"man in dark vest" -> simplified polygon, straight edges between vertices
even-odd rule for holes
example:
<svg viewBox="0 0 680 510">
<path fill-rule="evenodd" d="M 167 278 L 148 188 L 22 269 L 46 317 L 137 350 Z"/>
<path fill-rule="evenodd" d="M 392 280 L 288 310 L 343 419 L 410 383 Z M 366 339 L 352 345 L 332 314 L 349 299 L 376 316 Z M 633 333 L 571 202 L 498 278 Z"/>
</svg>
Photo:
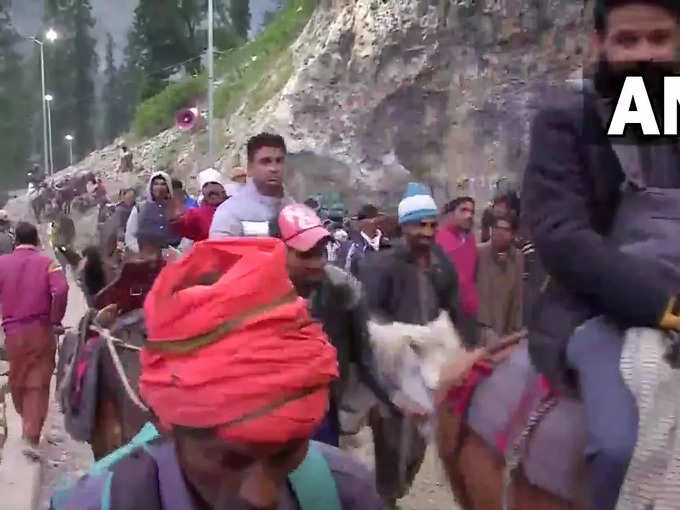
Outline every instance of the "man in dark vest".
<svg viewBox="0 0 680 510">
<path fill-rule="evenodd" d="M 138 236 L 142 235 L 163 240 L 163 248 L 179 245 L 180 237 L 170 231 L 169 222 L 169 211 L 173 190 L 170 177 L 165 172 L 157 171 L 149 178 L 146 201 L 138 208 L 134 207 L 129 216 L 126 228 L 125 237 L 126 248 L 133 253 L 139 253 Z"/>
<path fill-rule="evenodd" d="M 663 104 L 663 76 L 672 73 L 680 43 L 680 3 L 668 0 L 603 0 L 595 3 L 595 39 L 600 58 L 591 88 L 587 82 L 580 89 L 547 97 L 550 106 L 539 113 L 533 123 L 531 149 L 524 182 L 522 210 L 538 254 L 549 276 L 530 316 L 530 350 L 535 367 L 557 384 L 576 382 L 585 406 L 589 441 L 587 456 L 591 486 L 590 510 L 613 510 L 636 442 L 637 414 L 635 403 L 620 374 L 619 367 L 625 328 L 644 327 L 680 330 L 677 295 L 680 290 L 680 278 L 663 265 L 677 244 L 677 226 L 671 219 L 680 217 L 680 158 L 676 140 L 648 140 L 631 128 L 624 139 L 608 137 L 605 130 L 626 76 L 645 76 L 653 104 Z M 646 249 L 629 249 L 632 244 Z"/>
</svg>

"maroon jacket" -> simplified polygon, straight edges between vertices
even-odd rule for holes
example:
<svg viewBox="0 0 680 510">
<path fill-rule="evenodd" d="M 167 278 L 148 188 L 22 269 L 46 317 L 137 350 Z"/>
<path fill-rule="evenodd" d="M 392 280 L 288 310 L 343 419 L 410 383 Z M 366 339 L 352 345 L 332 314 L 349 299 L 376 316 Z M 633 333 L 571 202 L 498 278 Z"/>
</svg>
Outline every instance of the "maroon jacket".
<svg viewBox="0 0 680 510">
<path fill-rule="evenodd" d="M 10 333 L 29 323 L 38 322 L 47 325 L 55 325 L 60 323 L 65 314 L 69 287 L 63 269 L 33 246 L 21 245 L 16 247 L 13 253 L 0 256 L 0 303 L 2 307 L 2 322 L 5 333 Z"/>
<path fill-rule="evenodd" d="M 197 208 L 187 210 L 183 215 L 178 218 L 170 220 L 169 224 L 173 232 L 186 238 L 196 242 L 202 241 L 208 239 L 211 225 L 217 206 L 203 203 Z"/>
</svg>

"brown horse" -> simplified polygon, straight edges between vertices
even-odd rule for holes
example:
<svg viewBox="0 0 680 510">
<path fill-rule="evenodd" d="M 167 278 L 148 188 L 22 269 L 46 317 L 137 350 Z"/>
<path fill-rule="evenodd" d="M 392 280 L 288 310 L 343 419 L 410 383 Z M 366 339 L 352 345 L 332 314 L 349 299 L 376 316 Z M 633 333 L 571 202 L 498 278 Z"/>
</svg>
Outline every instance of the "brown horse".
<svg viewBox="0 0 680 510">
<path fill-rule="evenodd" d="M 102 354 L 99 358 L 97 399 L 94 425 L 90 442 L 95 459 L 99 459 L 130 441 L 150 418 L 150 414 L 135 401 L 138 391 L 138 381 L 140 374 L 139 351 L 147 337 L 142 310 L 138 309 L 118 318 L 102 319 L 99 316 L 94 320 L 104 326 L 110 321 L 114 323 L 109 324 L 111 335 L 122 342 L 113 346 L 114 352 L 119 361 L 122 372 L 117 368 L 112 354 L 104 343 L 101 344 Z M 126 382 L 134 393 L 131 396 L 125 388 Z"/>
<path fill-rule="evenodd" d="M 503 510 L 506 463 L 503 457 L 483 438 L 468 425 L 466 415 L 454 411 L 446 402 L 446 396 L 454 388 L 461 387 L 473 366 L 482 361 L 490 361 L 492 365 L 502 363 L 516 347 L 509 347 L 506 343 L 503 350 L 493 353 L 480 349 L 466 354 L 447 367 L 442 375 L 438 416 L 438 447 L 454 496 L 463 510 Z M 527 480 L 521 462 L 513 474 L 507 510 L 576 510 L 582 508 L 583 501 L 570 502 L 560 498 L 533 484 Z M 541 452 L 547 455 L 554 455 L 554 452 Z M 558 452 L 560 445 L 556 444 L 555 447 Z"/>
<path fill-rule="evenodd" d="M 62 368 L 60 372 L 70 372 L 70 376 L 60 376 L 66 383 L 60 384 L 62 407 L 67 416 L 66 421 L 68 431 L 77 439 L 91 443 L 95 459 L 99 459 L 130 441 L 150 417 L 143 404 L 138 401 L 138 381 L 140 374 L 139 352 L 146 339 L 146 330 L 142 308 L 144 299 L 164 264 L 162 260 L 129 260 L 124 263 L 118 276 L 111 282 L 106 284 L 101 258 L 90 252 L 81 267 L 83 286 L 91 308 L 81 321 L 75 347 L 72 342 L 64 348 L 63 356 L 68 367 Z M 88 363 L 84 376 L 75 383 L 75 366 L 84 362 Z M 75 409 L 71 401 L 75 386 L 79 388 L 79 401 Z"/>
</svg>

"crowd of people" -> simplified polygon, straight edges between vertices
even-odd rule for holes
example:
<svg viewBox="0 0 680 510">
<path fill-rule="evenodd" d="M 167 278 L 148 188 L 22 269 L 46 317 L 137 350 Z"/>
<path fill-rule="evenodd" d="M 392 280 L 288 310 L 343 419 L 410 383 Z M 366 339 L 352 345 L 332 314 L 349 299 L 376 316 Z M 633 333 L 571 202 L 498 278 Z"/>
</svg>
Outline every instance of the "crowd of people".
<svg viewBox="0 0 680 510">
<path fill-rule="evenodd" d="M 490 348 L 530 327 L 529 349 L 534 366 L 552 387 L 577 389 L 584 403 L 587 434 L 591 510 L 613 510 L 635 445 L 637 418 L 635 404 L 618 371 L 624 331 L 631 326 L 679 331 L 677 256 L 674 233 L 680 175 L 677 143 L 651 144 L 631 133 L 625 144 L 610 143 L 604 135 L 601 115 L 610 116 L 615 96 L 631 66 L 616 67 L 612 63 L 645 61 L 640 73 L 658 78 L 657 60 L 674 62 L 680 37 L 677 5 L 664 1 L 619 0 L 597 8 L 595 37 L 601 58 L 593 90 L 569 91 L 563 102 L 541 111 L 534 121 L 529 159 L 522 189 L 522 218 L 530 235 L 519 232 L 520 204 L 518 193 L 502 193 L 482 212 L 480 229 L 475 229 L 475 198 L 461 195 L 440 206 L 424 184 L 409 182 L 392 221 L 382 210 L 391 204 L 362 204 L 350 218 L 341 207 L 325 208 L 313 197 L 300 204 L 285 190 L 286 143 L 279 134 L 260 133 L 247 141 L 247 181 L 227 182 L 218 170 L 207 168 L 198 175 L 201 196 L 195 200 L 163 170 L 152 173 L 140 201 L 132 189 L 121 190 L 120 199 L 100 227 L 99 268 L 93 268 L 84 253 L 78 273 L 89 303 L 130 258 L 167 260 L 144 304 L 149 339 L 140 353 L 140 392 L 154 418 L 128 446 L 99 461 L 91 474 L 53 497 L 53 509 L 96 508 L 101 500 L 114 509 L 155 508 L 365 509 L 392 508 L 407 493 L 422 464 L 428 443 L 418 427 L 408 426 L 424 416 L 377 367 L 369 336 L 369 321 L 427 326 L 444 313 L 452 320 L 466 349 Z M 40 252 L 36 226 L 21 221 L 10 231 L 6 212 L 0 212 L 0 288 L 12 397 L 23 418 L 27 454 L 34 456 L 47 409 L 50 376 L 54 367 L 54 336 L 62 325 L 68 287 L 62 268 Z M 343 421 L 348 396 L 358 385 L 368 389 L 377 401 L 366 417 L 374 442 L 375 474 L 339 448 L 348 429 Z M 73 234 L 65 208 L 54 224 L 51 244 L 63 267 L 71 263 Z M 21 292 L 29 275 L 31 292 Z"/>
<path fill-rule="evenodd" d="M 406 411 L 393 402 L 393 391 L 377 371 L 368 336 L 367 322 L 370 316 L 391 322 L 426 324 L 436 319 L 442 309 L 448 311 L 468 347 L 493 342 L 522 328 L 522 254 L 514 247 L 518 211 L 492 207 L 491 240 L 478 246 L 474 230 L 474 200 L 469 197 L 456 198 L 440 210 L 427 189 L 418 183 L 409 183 L 394 222 L 398 228 L 390 228 L 388 218 L 375 204 L 363 204 L 351 219 L 340 206 L 325 211 L 314 198 L 300 205 L 284 189 L 286 146 L 282 137 L 264 132 L 248 140 L 248 177 L 246 184 L 228 182 L 212 167 L 199 173 L 200 201 L 188 197 L 181 183 L 160 170 L 150 175 L 143 199 L 137 200 L 135 189 L 123 189 L 111 213 L 100 226 L 100 250 L 104 279 L 79 278 L 89 301 L 108 282 L 112 281 L 126 258 L 176 257 L 191 250 L 193 242 L 232 237 L 275 237 L 286 245 L 285 267 L 297 295 L 307 300 L 310 317 L 318 321 L 338 353 L 338 380 L 331 385 L 327 410 L 311 438 L 338 448 L 343 431 L 340 416 L 345 390 L 358 384 L 368 387 L 380 403 L 368 416 L 375 444 L 377 491 L 389 507 L 406 494 L 424 458 L 427 443 L 415 428 L 410 432 L 406 476 L 401 478 L 393 468 L 403 455 L 401 434 Z M 73 231 L 64 212 L 55 222 L 52 247 L 65 268 L 70 262 L 60 254 L 72 249 Z M 380 229 L 384 224 L 391 230 L 389 236 Z M 87 288 L 90 281 L 99 282 L 92 288 Z"/>
<path fill-rule="evenodd" d="M 310 438 L 337 449 L 343 432 L 340 416 L 346 391 L 359 385 L 369 389 L 380 403 L 367 416 L 375 443 L 377 492 L 386 505 L 394 507 L 409 488 L 423 461 L 427 443 L 415 428 L 410 431 L 408 457 L 402 460 L 402 432 L 405 414 L 410 412 L 394 402 L 394 389 L 377 370 L 366 327 L 370 316 L 391 322 L 426 324 L 436 319 L 442 309 L 447 310 L 469 347 L 496 340 L 521 328 L 521 254 L 514 246 L 518 211 L 493 207 L 490 242 L 477 246 L 474 230 L 474 199 L 459 197 L 440 209 L 424 185 L 409 183 L 392 224 L 376 204 L 363 204 L 351 219 L 341 205 L 324 209 L 316 198 L 299 204 L 285 191 L 284 172 L 287 149 L 282 136 L 262 132 L 248 141 L 248 179 L 245 183 L 227 182 L 217 170 L 208 167 L 197 175 L 200 192 L 198 201 L 187 195 L 182 182 L 159 170 L 150 176 L 143 196 L 138 198 L 134 188 L 121 189 L 116 203 L 98 220 L 99 245 L 78 256 L 74 251 L 75 227 L 68 211 L 61 209 L 50 224 L 48 241 L 63 270 L 70 267 L 91 305 L 97 292 L 116 277 L 126 260 L 158 258 L 173 260 L 192 251 L 193 244 L 210 239 L 261 237 L 280 239 L 285 246 L 285 268 L 296 294 L 306 300 L 309 316 L 319 323 L 337 352 L 338 374 L 328 396 L 327 407 Z M 43 376 L 38 391 L 41 397 L 27 417 L 27 453 L 35 455 L 36 438 L 45 416 L 48 390 Z M 38 239 L 22 239 L 13 256 L 29 253 L 42 263 L 48 259 L 37 252 Z M 45 324 L 59 325 L 64 313 L 44 310 Z M 51 275 L 37 294 L 44 296 L 55 295 Z M 47 366 L 55 353 L 44 351 L 31 354 Z M 393 466 L 400 461 L 406 465 L 407 477 L 399 476 Z M 36 228 L 23 221 L 16 226 L 19 233 Z M 59 299 L 65 300 L 65 281 L 60 280 Z M 14 352 L 15 360 L 31 359 L 21 352 Z M 46 332 L 31 334 L 45 343 Z M 502 294 L 493 290 L 502 284 Z M 101 204 L 109 203 L 104 193 Z M 7 217 L 0 212 L 0 222 Z"/>
</svg>

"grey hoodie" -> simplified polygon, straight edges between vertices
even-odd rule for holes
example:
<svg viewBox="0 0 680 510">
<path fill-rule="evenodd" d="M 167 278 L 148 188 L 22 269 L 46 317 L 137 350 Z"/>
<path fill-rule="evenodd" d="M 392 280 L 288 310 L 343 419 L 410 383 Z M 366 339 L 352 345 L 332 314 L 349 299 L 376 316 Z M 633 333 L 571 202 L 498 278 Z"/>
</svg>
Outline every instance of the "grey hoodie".
<svg viewBox="0 0 680 510">
<path fill-rule="evenodd" d="M 127 222 L 125 234 L 125 243 L 127 248 L 131 251 L 137 253 L 139 252 L 139 247 L 138 240 L 140 217 L 146 206 L 150 204 L 160 205 L 154 201 L 151 188 L 151 184 L 156 177 L 162 177 L 166 182 L 170 194 L 172 197 L 172 183 L 168 174 L 162 171 L 157 171 L 152 174 L 147 183 L 146 194 L 146 201 L 139 207 L 133 207 Z"/>
</svg>

